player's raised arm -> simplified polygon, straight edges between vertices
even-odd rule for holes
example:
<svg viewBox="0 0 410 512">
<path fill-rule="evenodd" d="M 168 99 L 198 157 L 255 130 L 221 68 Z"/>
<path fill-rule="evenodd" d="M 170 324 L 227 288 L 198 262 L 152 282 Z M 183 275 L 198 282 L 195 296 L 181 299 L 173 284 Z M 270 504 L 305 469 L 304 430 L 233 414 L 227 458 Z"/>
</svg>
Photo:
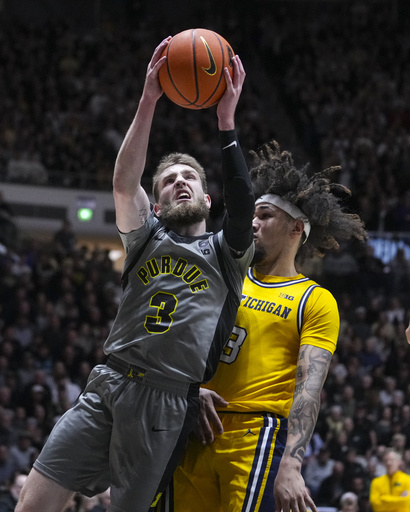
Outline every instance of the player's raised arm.
<svg viewBox="0 0 410 512">
<path fill-rule="evenodd" d="M 237 55 L 232 58 L 232 62 L 234 70 L 232 80 L 227 68 L 225 68 L 225 77 L 227 88 L 217 107 L 218 124 L 222 153 L 222 170 L 224 199 L 227 211 L 224 218 L 223 227 L 224 235 L 230 248 L 239 253 L 245 251 L 252 243 L 253 236 L 252 221 L 254 210 L 254 199 L 248 170 L 235 129 L 235 111 L 242 89 L 246 74 L 239 56 Z"/>
<path fill-rule="evenodd" d="M 160 56 L 171 38 L 166 38 L 156 48 L 148 65 L 143 91 L 136 114 L 127 132 L 116 159 L 113 181 L 113 187 L 116 212 L 116 221 L 118 229 L 122 232 L 129 232 L 138 228 L 144 223 L 149 212 L 149 200 L 147 194 L 141 186 L 141 178 L 144 171 L 150 132 L 156 104 L 163 92 L 159 83 L 158 76 L 159 69 L 167 58 Z"/>
</svg>

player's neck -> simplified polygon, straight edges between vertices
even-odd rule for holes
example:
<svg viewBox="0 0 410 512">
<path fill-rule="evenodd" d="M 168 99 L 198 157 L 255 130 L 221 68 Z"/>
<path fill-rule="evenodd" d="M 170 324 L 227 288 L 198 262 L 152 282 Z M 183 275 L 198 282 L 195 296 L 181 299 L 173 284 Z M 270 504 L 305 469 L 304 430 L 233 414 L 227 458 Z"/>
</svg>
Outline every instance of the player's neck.
<svg viewBox="0 0 410 512">
<path fill-rule="evenodd" d="M 170 226 L 170 229 L 179 235 L 187 237 L 203 235 L 206 231 L 206 222 L 204 219 L 203 221 L 193 224 L 186 226 Z"/>
<path fill-rule="evenodd" d="M 289 277 L 287 278 L 295 277 L 299 274 L 295 267 L 294 261 L 284 260 L 279 259 L 277 260 L 270 260 L 266 259 L 261 262 L 254 265 L 255 270 L 259 273 L 263 275 L 269 275 L 281 277 Z"/>
</svg>

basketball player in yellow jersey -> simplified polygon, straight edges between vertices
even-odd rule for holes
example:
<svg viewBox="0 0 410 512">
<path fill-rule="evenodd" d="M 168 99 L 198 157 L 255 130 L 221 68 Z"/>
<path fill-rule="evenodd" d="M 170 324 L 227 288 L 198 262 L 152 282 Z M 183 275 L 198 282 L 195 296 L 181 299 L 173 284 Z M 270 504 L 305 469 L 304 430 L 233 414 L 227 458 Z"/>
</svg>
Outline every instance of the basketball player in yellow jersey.
<svg viewBox="0 0 410 512">
<path fill-rule="evenodd" d="M 367 237 L 361 221 L 356 215 L 345 213 L 340 204 L 340 194 L 350 194 L 342 185 L 330 183 L 328 176 L 333 168 L 308 177 L 305 167 L 297 170 L 289 153 L 281 152 L 277 143 L 271 142 L 255 155 L 258 161 L 251 173 L 256 202 L 253 226 L 254 230 L 255 258 L 245 280 L 242 299 L 234 330 L 224 349 L 216 375 L 202 391 L 202 405 L 198 440 L 191 439 L 183 462 L 174 475 L 174 486 L 162 508 L 179 512 L 290 512 L 317 511 L 301 475 L 302 460 L 316 423 L 319 410 L 321 392 L 338 338 L 339 318 L 336 302 L 331 293 L 297 271 L 296 257 L 307 257 L 338 245 L 336 240 L 346 240 L 355 237 L 363 241 Z M 214 436 L 212 425 L 218 433 Z"/>
</svg>

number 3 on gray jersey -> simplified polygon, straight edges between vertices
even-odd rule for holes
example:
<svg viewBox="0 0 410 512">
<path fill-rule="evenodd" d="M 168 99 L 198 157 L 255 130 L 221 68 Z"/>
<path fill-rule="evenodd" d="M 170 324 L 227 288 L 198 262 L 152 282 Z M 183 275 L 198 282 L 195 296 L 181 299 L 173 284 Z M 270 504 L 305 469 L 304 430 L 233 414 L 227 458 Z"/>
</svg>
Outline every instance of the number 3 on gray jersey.
<svg viewBox="0 0 410 512">
<path fill-rule="evenodd" d="M 149 306 L 156 309 L 156 316 L 151 316 L 147 315 L 145 321 L 144 326 L 149 333 L 158 334 L 168 331 L 173 321 L 171 314 L 175 312 L 178 302 L 177 298 L 172 294 L 165 292 L 158 292 L 151 297 Z"/>
</svg>

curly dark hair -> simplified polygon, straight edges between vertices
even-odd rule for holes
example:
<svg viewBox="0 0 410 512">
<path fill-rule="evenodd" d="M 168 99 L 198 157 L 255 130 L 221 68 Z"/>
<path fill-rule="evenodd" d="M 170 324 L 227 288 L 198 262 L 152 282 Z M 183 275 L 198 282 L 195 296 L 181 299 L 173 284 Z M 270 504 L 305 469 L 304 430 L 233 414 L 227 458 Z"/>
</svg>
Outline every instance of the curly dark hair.
<svg viewBox="0 0 410 512">
<path fill-rule="evenodd" d="M 340 166 L 334 166 L 308 176 L 309 163 L 296 169 L 291 153 L 286 151 L 281 151 L 279 144 L 274 139 L 255 151 L 250 151 L 257 164 L 249 170 L 255 197 L 257 198 L 264 194 L 275 194 L 295 205 L 306 215 L 310 222 L 311 228 L 310 234 L 306 242 L 298 250 L 298 260 L 302 261 L 316 254 L 323 256 L 325 251 L 339 246 L 339 241 L 344 241 L 355 238 L 361 241 L 366 241 L 368 237 L 363 222 L 357 214 L 349 213 L 342 209 L 341 201 L 351 196 L 350 190 L 341 184 L 331 182 L 329 176 L 336 171 L 340 170 Z"/>
</svg>

